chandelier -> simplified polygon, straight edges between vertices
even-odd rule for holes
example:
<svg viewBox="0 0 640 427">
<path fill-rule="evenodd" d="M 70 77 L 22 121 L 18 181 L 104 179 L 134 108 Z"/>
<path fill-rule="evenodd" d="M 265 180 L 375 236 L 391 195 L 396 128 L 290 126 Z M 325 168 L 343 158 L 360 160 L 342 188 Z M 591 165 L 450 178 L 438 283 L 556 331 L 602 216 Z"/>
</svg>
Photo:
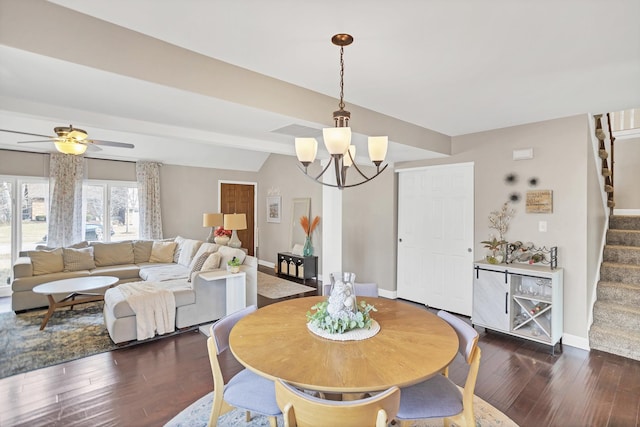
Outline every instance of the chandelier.
<svg viewBox="0 0 640 427">
<path fill-rule="evenodd" d="M 350 112 L 345 110 L 344 95 L 344 62 L 343 58 L 344 48 L 353 42 L 353 37 L 348 34 L 335 34 L 331 40 L 334 45 L 340 46 L 340 93 L 339 110 L 333 112 L 334 128 L 323 128 L 323 138 L 325 146 L 331 157 L 328 163 L 316 177 L 308 174 L 308 166 L 315 161 L 317 150 L 317 140 L 313 138 L 295 138 L 296 155 L 299 161 L 304 167 L 299 168 L 309 177 L 324 185 L 340 189 L 357 186 L 367 182 L 381 174 L 389 164 L 380 167 L 386 156 L 388 141 L 388 136 L 376 136 L 368 138 L 368 149 L 370 159 L 376 167 L 375 175 L 368 176 L 359 169 L 355 162 L 356 148 L 351 142 L 351 130 L 349 126 Z M 320 179 L 333 163 L 335 174 L 335 184 L 325 182 Z M 359 175 L 360 180 L 347 185 L 347 173 L 350 168 L 355 169 Z"/>
</svg>

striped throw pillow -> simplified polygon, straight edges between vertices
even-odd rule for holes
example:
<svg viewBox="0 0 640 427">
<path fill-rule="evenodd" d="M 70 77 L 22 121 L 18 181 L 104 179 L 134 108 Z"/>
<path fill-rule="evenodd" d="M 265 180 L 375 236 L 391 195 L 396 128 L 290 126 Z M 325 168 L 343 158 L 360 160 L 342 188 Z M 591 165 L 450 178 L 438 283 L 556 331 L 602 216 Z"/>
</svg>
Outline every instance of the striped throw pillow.
<svg viewBox="0 0 640 427">
<path fill-rule="evenodd" d="M 191 282 L 192 278 L 192 276 L 195 272 L 199 272 L 207 259 L 212 253 L 210 252 L 205 252 L 198 257 L 193 265 L 193 266 L 190 273 L 189 274 L 188 282 Z"/>
<path fill-rule="evenodd" d="M 63 253 L 64 271 L 74 271 L 94 269 L 96 266 L 94 259 L 94 247 L 88 247 L 86 248 L 77 249 L 69 248 L 63 248 Z"/>
</svg>

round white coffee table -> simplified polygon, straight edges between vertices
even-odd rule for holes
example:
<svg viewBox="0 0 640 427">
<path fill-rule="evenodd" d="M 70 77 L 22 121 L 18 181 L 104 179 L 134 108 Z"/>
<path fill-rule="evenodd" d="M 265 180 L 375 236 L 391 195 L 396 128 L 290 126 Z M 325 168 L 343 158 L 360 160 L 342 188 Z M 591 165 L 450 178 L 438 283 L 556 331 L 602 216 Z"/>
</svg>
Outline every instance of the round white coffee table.
<svg viewBox="0 0 640 427">
<path fill-rule="evenodd" d="M 58 280 L 39 285 L 33 288 L 33 292 L 47 295 L 49 302 L 49 307 L 40 327 L 42 331 L 55 310 L 69 305 L 72 310 L 74 305 L 103 300 L 105 295 L 97 292 L 91 292 L 102 288 L 111 287 L 119 281 L 118 277 L 106 276 L 93 276 L 91 277 L 82 277 Z M 62 294 L 69 294 L 59 302 L 53 298 L 53 294 Z"/>
</svg>

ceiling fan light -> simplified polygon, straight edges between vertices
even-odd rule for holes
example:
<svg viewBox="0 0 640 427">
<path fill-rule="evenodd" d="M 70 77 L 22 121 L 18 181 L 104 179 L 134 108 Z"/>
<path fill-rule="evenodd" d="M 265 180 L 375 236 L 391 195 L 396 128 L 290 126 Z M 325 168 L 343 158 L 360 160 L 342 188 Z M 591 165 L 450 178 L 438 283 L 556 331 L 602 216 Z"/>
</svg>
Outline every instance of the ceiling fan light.
<svg viewBox="0 0 640 427">
<path fill-rule="evenodd" d="M 86 139 L 88 137 L 87 133 L 81 130 L 76 129 L 72 129 L 67 135 L 68 138 L 70 138 L 81 141 Z"/>
<path fill-rule="evenodd" d="M 73 142 L 65 141 L 54 141 L 55 146 L 58 151 L 65 154 L 79 155 L 83 154 L 87 150 L 87 146 L 83 144 Z"/>
<path fill-rule="evenodd" d="M 323 133 L 324 143 L 330 155 L 343 155 L 351 143 L 351 131 L 350 127 L 334 127 L 332 128 L 324 128 Z"/>
<path fill-rule="evenodd" d="M 377 136 L 373 137 L 368 137 L 368 147 L 370 159 L 372 162 L 377 163 L 375 162 L 381 163 L 385 159 L 387 151 L 388 143 L 388 136 Z"/>
<path fill-rule="evenodd" d="M 299 161 L 303 164 L 308 164 L 312 163 L 315 159 L 317 154 L 317 140 L 314 138 L 295 138 L 295 144 L 296 154 Z"/>
</svg>

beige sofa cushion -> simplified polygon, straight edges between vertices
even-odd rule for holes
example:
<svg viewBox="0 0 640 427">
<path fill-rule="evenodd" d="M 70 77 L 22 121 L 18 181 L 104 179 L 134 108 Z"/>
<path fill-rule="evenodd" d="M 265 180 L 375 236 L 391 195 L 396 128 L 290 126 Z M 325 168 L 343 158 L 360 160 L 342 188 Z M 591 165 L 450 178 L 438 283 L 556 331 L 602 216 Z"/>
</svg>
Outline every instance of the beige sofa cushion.
<svg viewBox="0 0 640 427">
<path fill-rule="evenodd" d="M 63 253 L 64 271 L 73 271 L 94 269 L 96 266 L 94 259 L 94 247 L 87 247 L 81 249 L 63 248 Z"/>
<path fill-rule="evenodd" d="M 106 266 L 125 264 L 134 264 L 134 259 L 133 246 L 131 242 L 104 243 L 98 242 L 92 242 L 91 245 L 94 249 L 94 259 L 97 267 Z"/>
<path fill-rule="evenodd" d="M 153 240 L 138 240 L 134 241 L 133 240 L 134 262 L 137 264 L 149 262 L 151 254 L 153 244 Z"/>
<path fill-rule="evenodd" d="M 148 262 L 155 263 L 170 263 L 174 261 L 174 254 L 178 243 L 173 242 L 163 241 L 154 241 L 152 247 L 151 254 Z"/>
<path fill-rule="evenodd" d="M 61 272 L 64 270 L 63 251 L 62 247 L 49 251 L 45 250 L 41 251 L 29 251 L 28 254 L 33 265 L 33 276 Z"/>
</svg>

